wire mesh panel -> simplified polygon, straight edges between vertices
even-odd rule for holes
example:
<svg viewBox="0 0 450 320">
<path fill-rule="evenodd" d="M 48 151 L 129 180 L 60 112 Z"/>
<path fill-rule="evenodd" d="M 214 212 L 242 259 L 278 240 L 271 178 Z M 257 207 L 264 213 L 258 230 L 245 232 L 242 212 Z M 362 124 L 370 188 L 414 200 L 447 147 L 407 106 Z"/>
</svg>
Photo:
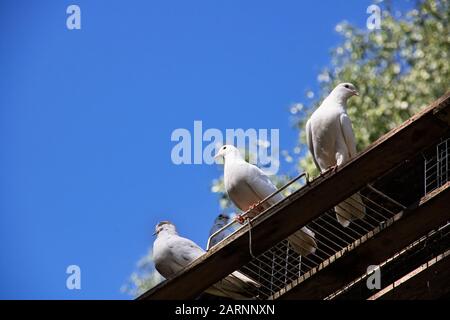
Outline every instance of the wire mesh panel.
<svg viewBox="0 0 450 320">
<path fill-rule="evenodd" d="M 363 205 L 354 202 L 357 197 L 351 197 L 341 204 L 341 208 L 353 208 L 352 213 L 363 208 L 358 215 L 365 214 L 364 218 L 353 220 L 348 227 L 342 226 L 337 220 L 335 211 L 331 209 L 307 225 L 310 230 L 314 232 L 317 248 L 315 252 L 306 256 L 301 256 L 293 250 L 287 239 L 280 242 L 242 267 L 240 271 L 246 274 L 260 283 L 257 299 L 269 299 L 280 293 L 290 284 L 300 282 L 332 262 L 347 251 L 355 247 L 386 227 L 405 207 L 370 185 L 358 192 Z"/>
<path fill-rule="evenodd" d="M 260 284 L 255 299 L 275 299 L 281 296 L 288 288 L 298 285 L 348 252 L 369 239 L 401 217 L 405 206 L 392 198 L 392 193 L 382 187 L 378 189 L 369 184 L 357 193 L 339 204 L 335 208 L 324 212 L 305 226 L 314 233 L 314 238 L 317 245 L 316 251 L 305 256 L 300 256 L 289 242 L 289 238 L 278 243 L 243 266 L 239 271 L 249 276 Z M 428 152 L 425 157 L 424 170 L 424 176 L 421 178 L 421 169 L 415 179 L 424 179 L 426 194 L 449 181 L 450 161 L 450 138 L 446 137 Z M 228 232 L 227 237 L 243 226 L 234 221 L 213 236 L 223 236 L 222 232 Z M 349 216 L 353 217 L 348 227 L 341 224 L 344 219 L 337 219 L 336 212 L 348 220 Z M 248 247 L 251 253 L 251 241 Z M 388 191 L 391 196 L 387 196 Z"/>
<path fill-rule="evenodd" d="M 450 221 L 432 231 L 421 237 L 403 249 L 399 251 L 378 266 L 383 274 L 383 283 L 392 283 L 402 276 L 421 265 L 425 261 L 437 256 L 450 248 Z M 366 299 L 373 295 L 373 289 L 367 288 L 366 282 L 368 277 L 374 273 L 370 272 L 366 273 L 326 297 L 325 300 L 340 299 Z"/>
<path fill-rule="evenodd" d="M 439 187 L 445 184 L 449 180 L 450 166 L 450 159 L 449 155 L 450 151 L 450 138 L 449 138 L 437 144 L 435 153 L 425 158 L 424 172 L 425 178 L 425 194 L 426 194 Z"/>
</svg>

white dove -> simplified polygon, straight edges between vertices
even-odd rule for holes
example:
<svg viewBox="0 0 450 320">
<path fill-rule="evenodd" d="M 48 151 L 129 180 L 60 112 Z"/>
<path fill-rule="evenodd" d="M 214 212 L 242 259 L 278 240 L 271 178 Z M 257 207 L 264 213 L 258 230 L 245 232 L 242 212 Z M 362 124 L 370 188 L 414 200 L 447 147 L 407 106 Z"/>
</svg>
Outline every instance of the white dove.
<svg viewBox="0 0 450 320">
<path fill-rule="evenodd" d="M 170 222 L 166 221 L 162 221 L 156 225 L 156 233 L 157 237 L 153 245 L 153 259 L 155 267 L 160 274 L 167 279 L 174 277 L 178 272 L 203 255 L 205 251 L 192 241 L 186 238 L 179 236 L 174 225 Z M 235 271 L 206 290 L 205 292 L 213 295 L 237 299 L 244 299 L 253 298 L 256 293 L 256 289 L 260 286 L 256 282 L 238 271 Z"/>
<path fill-rule="evenodd" d="M 220 213 L 216 218 L 213 225 L 210 230 L 209 236 L 213 235 L 216 232 L 221 229 L 226 225 L 230 223 L 232 220 L 229 215 L 225 213 Z M 230 226 L 231 227 L 227 228 L 212 238 L 209 244 L 209 245 L 208 249 L 212 247 L 223 240 L 224 239 L 229 235 L 235 231 L 235 229 Z"/>
<path fill-rule="evenodd" d="M 231 200 L 240 210 L 244 212 L 250 209 L 259 213 L 270 207 L 272 205 L 282 200 L 285 197 L 280 193 L 276 194 L 266 202 L 256 206 L 268 196 L 277 191 L 276 187 L 265 173 L 256 166 L 245 161 L 241 155 L 238 149 L 231 145 L 224 145 L 219 150 L 215 158 L 223 157 L 225 162 L 224 165 L 224 184 L 228 195 Z M 294 250 L 299 254 L 303 256 L 314 253 L 317 247 L 313 232 L 304 226 L 303 228 L 290 236 L 288 240 Z"/>
<path fill-rule="evenodd" d="M 350 83 L 341 83 L 335 88 L 312 115 L 306 124 L 306 132 L 308 148 L 312 155 L 315 164 L 318 169 L 323 172 L 329 169 L 335 169 L 348 161 L 356 155 L 356 143 L 351 121 L 346 112 L 346 100 L 355 95 L 359 95 L 354 85 Z M 341 225 L 347 228 L 351 221 L 365 216 L 365 208 L 362 201 L 361 196 L 357 193 L 335 207 L 337 218 Z"/>
</svg>

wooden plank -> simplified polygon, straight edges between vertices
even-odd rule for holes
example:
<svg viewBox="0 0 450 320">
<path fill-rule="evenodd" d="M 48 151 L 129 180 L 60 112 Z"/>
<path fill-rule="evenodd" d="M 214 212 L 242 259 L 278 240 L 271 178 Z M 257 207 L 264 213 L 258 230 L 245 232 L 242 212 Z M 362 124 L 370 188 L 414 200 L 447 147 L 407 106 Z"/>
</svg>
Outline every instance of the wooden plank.
<svg viewBox="0 0 450 320">
<path fill-rule="evenodd" d="M 370 147 L 334 173 L 325 174 L 252 220 L 252 248 L 255 255 L 260 254 L 288 236 L 318 216 L 326 210 L 345 199 L 374 179 L 428 147 L 449 130 L 448 124 L 438 118 L 441 113 L 448 111 L 450 103 L 450 92 L 407 121 L 378 140 Z M 175 277 L 162 283 L 138 298 L 140 299 L 189 299 L 194 298 L 211 285 L 250 261 L 248 227 L 243 227 L 232 236 L 214 247 L 206 254 L 194 262 Z M 440 111 L 436 113 L 438 107 Z"/>
<path fill-rule="evenodd" d="M 393 283 L 418 267 L 430 260 L 430 256 L 437 257 L 444 250 L 450 247 L 450 223 L 441 227 L 415 241 L 398 253 L 388 259 L 380 265 L 380 270 L 382 277 L 382 285 Z M 347 300 L 356 300 L 367 299 L 375 294 L 376 291 L 367 288 L 366 282 L 368 276 L 364 275 L 343 291 L 332 297 L 332 299 Z"/>
<path fill-rule="evenodd" d="M 450 293 L 450 251 L 447 251 L 442 254 L 432 259 L 412 272 L 398 280 L 372 297 L 368 298 L 371 300 L 379 299 L 384 300 L 425 300 L 438 299 Z"/>
<path fill-rule="evenodd" d="M 393 255 L 398 252 L 418 238 L 435 228 L 443 224 L 450 219 L 450 181 L 425 197 L 420 202 L 415 208 L 411 208 L 403 212 L 403 216 L 396 222 L 338 259 L 328 266 L 311 277 L 300 283 L 282 295 L 280 299 L 323 299 L 365 273 L 369 265 L 379 265 Z"/>
<path fill-rule="evenodd" d="M 447 107 L 446 109 L 445 103 L 440 103 L 441 101 L 441 99 L 445 99 L 445 95 L 444 97 L 442 97 L 438 100 L 436 102 L 438 106 L 433 111 L 440 120 L 450 125 L 450 111 Z"/>
</svg>

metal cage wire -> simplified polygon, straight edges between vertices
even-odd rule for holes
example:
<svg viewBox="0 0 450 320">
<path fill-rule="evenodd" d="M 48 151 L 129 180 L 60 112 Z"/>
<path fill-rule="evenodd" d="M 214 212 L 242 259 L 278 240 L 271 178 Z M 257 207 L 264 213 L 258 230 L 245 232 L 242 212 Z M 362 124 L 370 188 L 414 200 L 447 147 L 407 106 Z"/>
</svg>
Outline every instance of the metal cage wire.
<svg viewBox="0 0 450 320">
<path fill-rule="evenodd" d="M 286 287 L 291 284 L 296 284 L 308 278 L 318 271 L 332 262 L 347 251 L 367 240 L 392 222 L 405 207 L 369 184 L 359 192 L 365 208 L 365 218 L 353 220 L 348 227 L 343 227 L 337 222 L 336 215 L 333 209 L 327 211 L 306 226 L 315 233 L 315 240 L 318 245 L 316 251 L 306 256 L 301 256 L 292 249 L 287 239 L 280 242 L 242 267 L 240 271 L 255 279 L 260 285 L 256 299 L 273 299 L 282 294 Z M 356 210 L 360 207 L 352 197 L 344 201 L 347 205 L 341 205 L 342 210 L 351 206 Z"/>
<path fill-rule="evenodd" d="M 260 287 L 254 295 L 255 299 L 275 299 L 284 293 L 287 287 L 297 285 L 325 267 L 344 254 L 370 238 L 400 218 L 405 206 L 372 185 L 369 184 L 357 192 L 360 196 L 365 212 L 364 218 L 353 220 L 348 227 L 344 227 L 337 221 L 335 210 L 331 209 L 326 211 L 305 226 L 315 233 L 315 240 L 318 246 L 315 252 L 302 257 L 293 250 L 287 239 L 283 240 L 253 259 L 239 270 L 259 283 Z M 450 161 L 449 155 L 450 151 L 450 138 L 442 141 L 436 145 L 436 152 L 431 156 L 425 158 L 424 171 L 425 193 L 428 193 L 449 181 Z M 243 226 L 234 220 L 219 230 L 208 239 L 208 250 L 212 239 L 224 232 L 228 232 L 227 238 Z M 347 212 L 350 207 L 353 213 L 357 210 L 361 213 L 361 206 L 353 196 L 338 204 L 340 209 Z M 275 193 L 268 197 L 265 201 L 277 193 L 281 192 L 303 177 L 307 181 L 299 188 L 304 188 L 308 181 L 308 176 L 304 172 Z M 251 242 L 249 248 L 251 254 Z"/>
<path fill-rule="evenodd" d="M 425 188 L 424 192 L 426 194 L 443 185 L 449 181 L 450 165 L 450 137 L 441 142 L 436 145 L 435 153 L 428 157 L 425 157 L 424 164 L 424 182 Z"/>
<path fill-rule="evenodd" d="M 450 236 L 450 222 L 448 222 L 441 226 L 436 229 L 431 231 L 427 234 L 421 237 L 403 249 L 398 252 L 378 266 L 380 269 L 387 266 L 391 263 L 401 259 L 401 257 L 407 255 L 408 252 L 412 252 L 417 251 L 426 246 L 426 243 L 429 239 L 437 237 L 444 238 Z M 326 297 L 325 300 L 330 300 L 338 298 L 345 293 L 350 290 L 356 285 L 361 282 L 366 280 L 371 274 L 369 271 L 333 293 Z"/>
<path fill-rule="evenodd" d="M 337 222 L 335 210 L 330 209 L 306 225 L 315 235 L 315 240 L 318 246 L 314 253 L 302 257 L 293 250 L 287 239 L 281 241 L 265 252 L 257 256 L 239 270 L 261 284 L 254 298 L 261 299 L 269 299 L 281 293 L 287 285 L 308 277 L 330 263 L 345 251 L 350 249 L 381 230 L 390 223 L 405 207 L 381 191 L 370 185 L 368 185 L 358 192 L 362 201 L 366 216 L 362 219 L 353 220 L 347 228 L 342 226 Z M 212 235 L 208 242 L 208 248 L 213 238 L 218 236 L 222 233 L 234 229 L 225 238 L 231 235 L 243 226 L 234 220 Z M 339 205 L 342 210 L 346 211 L 351 207 L 353 213 L 363 207 L 351 196 Z M 303 177 L 308 181 L 306 174 L 302 174 L 291 181 L 284 187 L 277 192 L 280 192 L 289 185 Z M 251 253 L 251 242 L 249 248 Z"/>
</svg>

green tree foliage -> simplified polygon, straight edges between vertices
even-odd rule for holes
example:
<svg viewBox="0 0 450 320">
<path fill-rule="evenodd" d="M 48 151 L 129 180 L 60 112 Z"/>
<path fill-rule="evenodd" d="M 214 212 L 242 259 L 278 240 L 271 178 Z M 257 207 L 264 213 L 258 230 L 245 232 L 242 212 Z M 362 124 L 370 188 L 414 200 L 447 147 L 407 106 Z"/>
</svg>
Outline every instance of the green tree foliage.
<svg viewBox="0 0 450 320">
<path fill-rule="evenodd" d="M 341 36 L 341 43 L 331 51 L 331 64 L 318 75 L 320 86 L 319 93 L 308 92 L 307 97 L 318 97 L 310 100 L 306 103 L 297 103 L 290 107 L 290 111 L 299 131 L 298 145 L 292 152 L 284 151 L 285 160 L 297 162 L 297 170 L 301 172 L 306 171 L 313 176 L 319 174 L 306 147 L 304 127 L 309 116 L 339 82 L 352 82 L 358 88 L 360 95 L 349 100 L 347 111 L 352 120 L 358 147 L 361 151 L 377 139 L 409 118 L 448 90 L 450 81 L 449 55 L 450 51 L 450 33 L 449 24 L 450 6 L 447 0 L 423 0 L 417 2 L 415 8 L 407 12 L 394 11 L 388 0 L 382 9 L 382 21 L 380 30 L 370 30 L 366 28 L 358 28 L 345 21 L 338 24 L 335 29 Z M 230 206 L 224 191 L 222 178 L 213 181 L 212 191 L 219 194 L 222 206 Z M 274 177 L 277 186 L 281 185 L 291 178 L 287 176 Z"/>
<path fill-rule="evenodd" d="M 312 175 L 316 175 L 317 171 L 307 150 L 305 143 L 304 126 L 309 116 L 336 85 L 341 82 L 352 82 L 358 88 L 360 95 L 349 100 L 347 111 L 352 120 L 359 150 L 362 150 L 381 136 L 397 126 L 447 91 L 450 83 L 449 59 L 450 49 L 450 33 L 449 24 L 450 6 L 448 0 L 418 0 L 414 9 L 407 12 L 394 11 L 388 0 L 381 3 L 382 13 L 381 29 L 372 31 L 365 28 L 358 28 L 344 21 L 336 26 L 335 31 L 341 35 L 341 43 L 331 51 L 331 63 L 317 76 L 321 87 L 318 92 L 309 92 L 307 102 L 291 106 L 290 111 L 299 131 L 298 145 L 292 152 L 282 151 L 287 162 L 296 163 L 296 171 L 301 172 L 306 171 Z M 134 290 L 128 291 L 135 294 L 156 284 L 154 271 L 145 272 L 134 273 L 131 280 Z M 223 177 L 213 181 L 212 192 L 217 193 L 222 207 L 229 207 L 230 203 L 224 191 Z M 292 177 L 286 176 L 273 177 L 275 184 L 279 187 Z"/>
<path fill-rule="evenodd" d="M 380 30 L 357 29 L 345 21 L 337 25 L 336 30 L 342 37 L 341 44 L 333 50 L 331 66 L 324 69 L 318 78 L 321 88 L 318 98 L 300 112 L 297 122 L 300 133 L 299 143 L 304 149 L 305 138 L 304 127 L 309 115 L 339 82 L 353 82 L 359 90 L 361 96 L 350 99 L 348 103 L 348 113 L 352 120 L 359 150 L 363 149 L 390 130 L 396 127 L 431 102 L 445 93 L 449 87 L 450 73 L 449 60 L 450 46 L 449 17 L 450 13 L 449 2 L 445 0 L 427 0 L 418 2 L 416 8 L 406 13 L 394 12 L 388 7 L 382 10 L 382 22 Z M 299 167 L 311 172 L 316 172 L 310 154 L 306 157 L 299 159 Z"/>
<path fill-rule="evenodd" d="M 136 297 L 140 295 L 146 291 L 152 288 L 164 280 L 164 279 L 156 270 L 152 258 L 153 254 L 151 248 L 147 254 L 140 259 L 136 264 L 136 269 L 130 276 L 126 284 L 122 286 L 121 291 L 130 295 Z"/>
</svg>

